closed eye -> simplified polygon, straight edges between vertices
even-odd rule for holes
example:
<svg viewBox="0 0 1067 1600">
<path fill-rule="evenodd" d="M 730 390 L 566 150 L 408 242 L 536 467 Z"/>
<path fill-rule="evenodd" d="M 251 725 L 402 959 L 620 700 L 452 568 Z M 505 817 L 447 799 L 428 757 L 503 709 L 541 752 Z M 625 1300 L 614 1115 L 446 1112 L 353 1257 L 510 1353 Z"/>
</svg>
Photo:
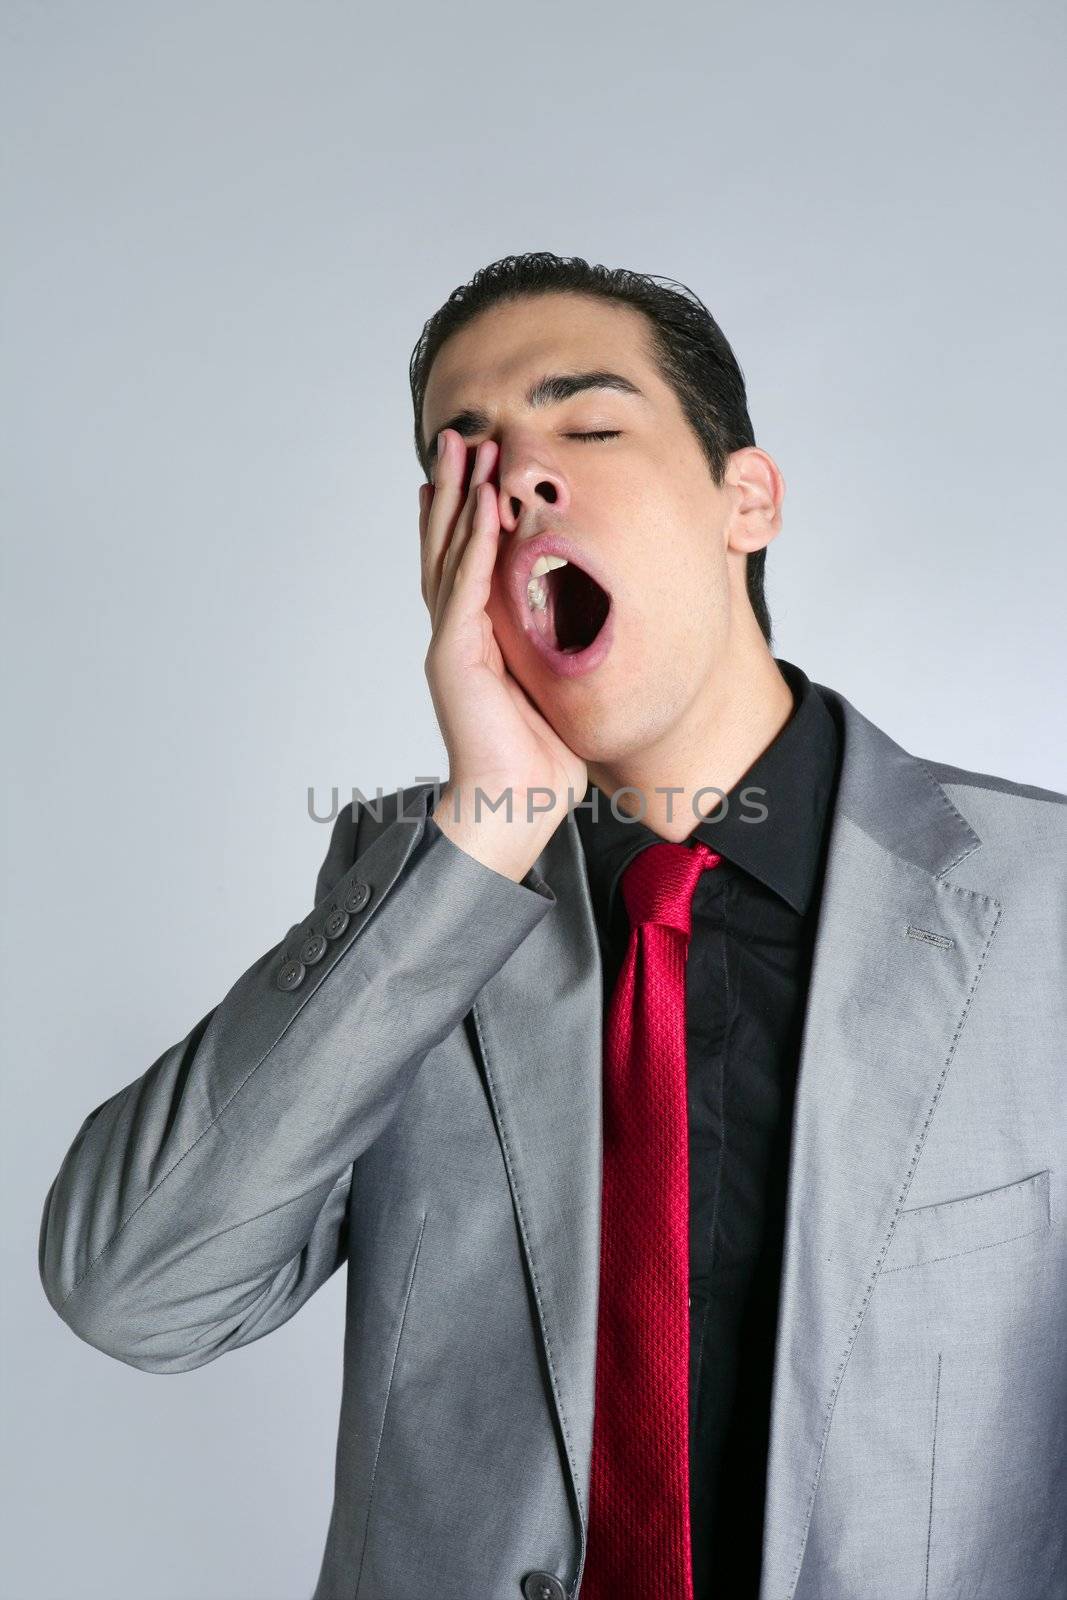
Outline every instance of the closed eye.
<svg viewBox="0 0 1067 1600">
<path fill-rule="evenodd" d="M 607 430 L 605 431 L 583 432 L 567 434 L 566 437 L 598 441 L 620 436 L 622 430 Z"/>
</svg>

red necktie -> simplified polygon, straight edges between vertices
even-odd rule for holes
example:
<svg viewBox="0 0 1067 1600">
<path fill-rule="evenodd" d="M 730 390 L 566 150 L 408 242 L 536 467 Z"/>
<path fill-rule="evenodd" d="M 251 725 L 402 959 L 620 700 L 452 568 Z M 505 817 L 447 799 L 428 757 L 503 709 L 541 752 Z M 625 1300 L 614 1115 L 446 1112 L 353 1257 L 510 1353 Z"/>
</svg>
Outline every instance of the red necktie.
<svg viewBox="0 0 1067 1600">
<path fill-rule="evenodd" d="M 631 924 L 631 937 L 606 1018 L 603 1093 L 603 1188 L 597 1358 L 587 1555 L 580 1588 L 581 1600 L 692 1600 L 689 1483 L 689 1203 L 685 971 L 691 928 L 691 900 L 701 872 L 718 865 L 722 857 L 698 841 L 691 845 L 663 842 L 642 849 L 622 873 L 621 888 Z"/>
</svg>

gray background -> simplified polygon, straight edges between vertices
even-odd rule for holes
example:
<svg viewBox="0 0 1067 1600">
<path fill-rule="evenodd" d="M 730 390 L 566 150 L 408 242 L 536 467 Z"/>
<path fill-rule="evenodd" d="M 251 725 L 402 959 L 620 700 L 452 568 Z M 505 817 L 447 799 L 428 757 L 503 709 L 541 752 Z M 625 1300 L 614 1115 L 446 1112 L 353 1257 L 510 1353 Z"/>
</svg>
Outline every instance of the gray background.
<svg viewBox="0 0 1067 1600">
<path fill-rule="evenodd" d="M 835 687 L 912 752 L 1067 791 L 1062 715 L 1064 329 L 1062 19 L 1056 6 L 710 6 L 459 5 L 393 12 L 341 4 L 7 4 L 2 9 L 5 194 L 3 483 L 6 724 L 3 1145 L 3 1596 L 16 1600 L 301 1600 L 313 1587 L 329 1515 L 342 1354 L 343 1272 L 274 1336 L 188 1375 L 152 1378 L 81 1345 L 47 1306 L 36 1275 L 37 1226 L 46 1189 L 87 1111 L 138 1075 L 309 909 L 329 830 L 308 818 L 307 790 L 388 787 L 445 769 L 421 666 L 429 630 L 419 591 L 416 488 L 406 362 L 424 319 L 482 264 L 510 252 L 546 248 L 682 279 L 707 301 L 743 362 L 757 435 L 786 475 L 785 530 L 768 556 L 776 652 Z"/>
</svg>

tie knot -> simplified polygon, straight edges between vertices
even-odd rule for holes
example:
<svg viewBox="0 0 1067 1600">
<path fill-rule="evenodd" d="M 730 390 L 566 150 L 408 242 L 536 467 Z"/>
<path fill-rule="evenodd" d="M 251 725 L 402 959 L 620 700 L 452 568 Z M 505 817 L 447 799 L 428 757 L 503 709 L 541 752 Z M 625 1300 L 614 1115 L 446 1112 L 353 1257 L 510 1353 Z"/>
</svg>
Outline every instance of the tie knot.
<svg viewBox="0 0 1067 1600">
<path fill-rule="evenodd" d="M 642 849 L 623 871 L 621 889 L 632 929 L 648 923 L 673 927 L 688 937 L 691 932 L 691 904 L 697 881 L 703 871 L 718 866 L 723 858 L 698 840 L 691 844 L 663 842 Z"/>
</svg>

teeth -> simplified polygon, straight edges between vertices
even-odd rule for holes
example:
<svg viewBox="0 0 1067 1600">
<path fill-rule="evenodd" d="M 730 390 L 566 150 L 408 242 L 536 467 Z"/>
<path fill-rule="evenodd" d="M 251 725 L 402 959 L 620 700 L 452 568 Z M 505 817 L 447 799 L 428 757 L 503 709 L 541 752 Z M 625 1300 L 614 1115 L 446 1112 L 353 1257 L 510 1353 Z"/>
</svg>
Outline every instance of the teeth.
<svg viewBox="0 0 1067 1600">
<path fill-rule="evenodd" d="M 536 611 L 544 611 L 547 607 L 548 594 L 544 579 L 549 572 L 568 565 L 566 558 L 553 555 L 541 555 L 533 565 L 527 587 L 527 597 L 530 608 Z"/>
<path fill-rule="evenodd" d="M 542 577 L 550 571 L 560 568 L 568 564 L 566 559 L 558 556 L 544 555 L 537 559 L 531 570 L 531 579 Z"/>
</svg>

